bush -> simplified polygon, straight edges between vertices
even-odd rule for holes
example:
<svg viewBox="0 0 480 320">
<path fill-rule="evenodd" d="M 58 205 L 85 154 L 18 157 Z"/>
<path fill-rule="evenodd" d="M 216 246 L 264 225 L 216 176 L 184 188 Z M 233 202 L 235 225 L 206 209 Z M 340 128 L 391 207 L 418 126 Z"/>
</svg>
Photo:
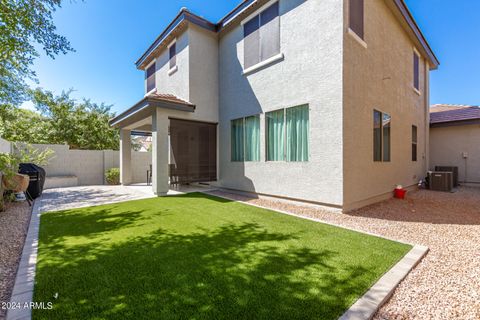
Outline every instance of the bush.
<svg viewBox="0 0 480 320">
<path fill-rule="evenodd" d="M 105 174 L 106 182 L 110 185 L 119 185 L 120 183 L 120 169 L 118 168 L 110 168 L 112 169 L 108 169 Z"/>
</svg>

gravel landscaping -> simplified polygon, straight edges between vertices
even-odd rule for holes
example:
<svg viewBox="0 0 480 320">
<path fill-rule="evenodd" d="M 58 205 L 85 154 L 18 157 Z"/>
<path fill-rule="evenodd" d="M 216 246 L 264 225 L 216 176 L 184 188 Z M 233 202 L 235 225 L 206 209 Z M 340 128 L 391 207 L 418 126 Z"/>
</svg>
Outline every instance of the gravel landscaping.
<svg viewBox="0 0 480 320">
<path fill-rule="evenodd" d="M 25 202 L 20 203 L 6 203 L 7 208 L 5 212 L 0 212 L 0 303 L 9 301 L 13 287 L 17 269 L 29 223 L 31 214 L 31 207 Z M 6 311 L 0 307 L 0 319 L 5 319 Z"/>
<path fill-rule="evenodd" d="M 399 286 L 392 297 L 377 313 L 374 319 L 380 320 L 403 319 L 480 319 L 480 188 L 463 187 L 454 193 L 447 193 L 424 190 L 408 193 L 407 200 L 392 199 L 344 214 L 309 205 L 304 205 L 268 198 L 255 199 L 246 196 L 220 191 L 210 192 L 213 194 L 310 217 L 336 224 L 377 234 L 394 239 L 430 247 L 430 252 Z"/>
</svg>

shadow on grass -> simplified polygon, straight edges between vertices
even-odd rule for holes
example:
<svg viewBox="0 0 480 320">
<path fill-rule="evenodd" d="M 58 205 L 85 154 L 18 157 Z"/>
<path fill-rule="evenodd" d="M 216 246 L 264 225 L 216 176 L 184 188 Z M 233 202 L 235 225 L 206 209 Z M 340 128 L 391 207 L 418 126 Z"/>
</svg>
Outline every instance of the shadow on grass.
<svg viewBox="0 0 480 320">
<path fill-rule="evenodd" d="M 111 245 L 99 243 L 59 248 L 59 242 L 52 246 L 46 244 L 42 249 L 35 286 L 35 301 L 54 301 L 54 310 L 34 310 L 34 319 L 189 319 L 259 319 L 298 318 L 335 319 L 371 284 L 364 281 L 370 271 L 358 266 L 346 265 L 340 270 L 332 266 L 337 253 L 329 250 L 317 250 L 285 245 L 286 241 L 296 240 L 295 235 L 267 231 L 254 223 L 239 224 L 228 224 L 211 230 L 185 234 L 169 233 L 159 229 L 151 233 Z M 112 224 L 106 224 L 102 228 L 112 228 Z M 52 297 L 56 292 L 59 296 L 56 301 Z"/>
</svg>

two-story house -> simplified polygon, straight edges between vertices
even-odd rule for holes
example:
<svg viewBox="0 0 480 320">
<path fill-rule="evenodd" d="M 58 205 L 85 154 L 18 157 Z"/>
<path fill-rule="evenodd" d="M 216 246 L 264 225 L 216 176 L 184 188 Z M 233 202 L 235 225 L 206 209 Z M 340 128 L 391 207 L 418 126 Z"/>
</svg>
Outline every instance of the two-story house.
<svg viewBox="0 0 480 320">
<path fill-rule="evenodd" d="M 224 188 L 305 201 L 348 210 L 390 197 L 396 185 L 415 186 L 428 169 L 429 71 L 437 68 L 439 63 L 407 8 L 403 0 L 245 0 L 216 24 L 183 9 L 140 58 L 136 63 L 137 68 L 145 72 L 145 96 L 140 102 L 111 120 L 111 124 L 121 130 L 121 179 L 123 184 L 129 184 L 131 174 L 130 131 L 151 131 L 153 138 L 153 189 L 156 194 L 166 194 L 170 179 L 186 182 L 205 181 Z"/>
</svg>

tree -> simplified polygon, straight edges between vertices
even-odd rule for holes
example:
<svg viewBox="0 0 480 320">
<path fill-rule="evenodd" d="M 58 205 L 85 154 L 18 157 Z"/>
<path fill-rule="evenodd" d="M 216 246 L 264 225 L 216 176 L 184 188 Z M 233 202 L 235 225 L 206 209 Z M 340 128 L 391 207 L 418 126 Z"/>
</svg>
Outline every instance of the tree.
<svg viewBox="0 0 480 320">
<path fill-rule="evenodd" d="M 56 28 L 52 21 L 52 13 L 61 6 L 61 0 L 0 0 L 0 106 L 9 105 L 18 106 L 28 98 L 28 88 L 25 82 L 26 79 L 36 80 L 36 75 L 31 68 L 35 58 L 40 55 L 34 44 L 42 46 L 46 55 L 52 58 L 61 53 L 66 53 L 73 50 L 66 38 L 56 33 Z"/>
<path fill-rule="evenodd" d="M 12 141 L 19 141 L 37 144 L 67 144 L 73 149 L 82 149 L 99 150 L 108 149 L 119 150 L 119 135 L 118 130 L 111 128 L 108 123 L 109 119 L 113 117 L 114 113 L 110 112 L 111 107 L 104 104 L 97 104 L 85 99 L 79 102 L 69 96 L 72 91 L 64 92 L 58 96 L 54 96 L 52 92 L 36 89 L 31 92 L 32 100 L 38 112 L 5 106 L 0 117 L 0 135 L 5 139 Z"/>
<path fill-rule="evenodd" d="M 111 105 L 92 103 L 88 98 L 78 102 L 70 97 L 71 90 L 55 97 L 52 92 L 38 88 L 32 92 L 32 100 L 36 108 L 45 119 L 47 123 L 40 130 L 47 130 L 46 137 L 47 143 L 61 144 L 65 143 L 74 149 L 86 149 L 97 150 L 108 149 L 119 150 L 119 131 L 110 127 L 108 122 L 115 114 L 111 112 Z"/>
</svg>

